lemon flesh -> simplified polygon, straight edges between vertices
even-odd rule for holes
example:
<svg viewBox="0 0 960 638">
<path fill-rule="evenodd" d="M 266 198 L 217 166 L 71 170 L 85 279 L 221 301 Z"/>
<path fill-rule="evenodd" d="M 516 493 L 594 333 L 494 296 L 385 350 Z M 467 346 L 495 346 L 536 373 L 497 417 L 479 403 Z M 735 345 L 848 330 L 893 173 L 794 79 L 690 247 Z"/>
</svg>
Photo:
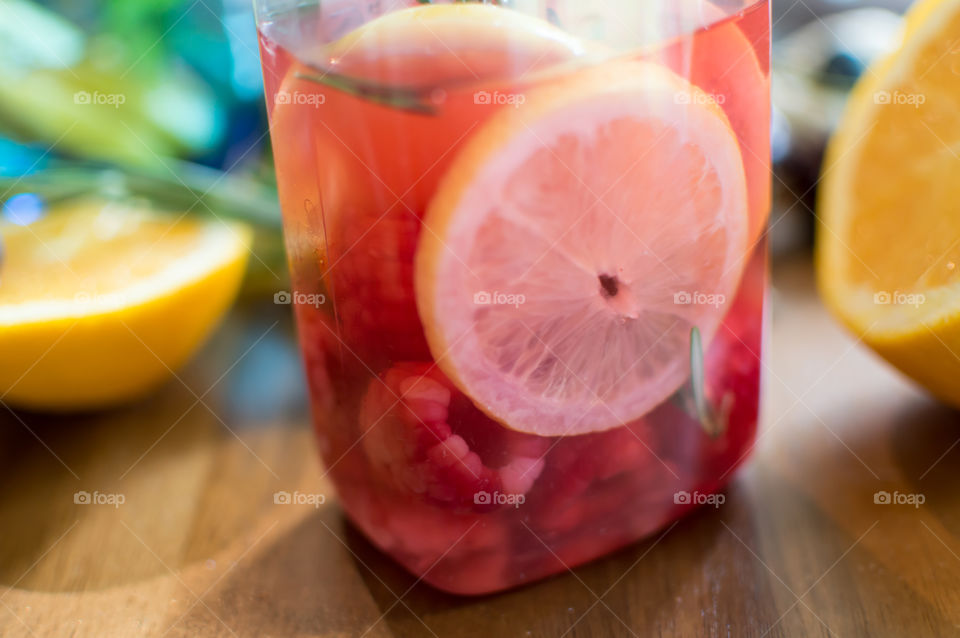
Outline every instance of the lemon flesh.
<svg viewBox="0 0 960 638">
<path fill-rule="evenodd" d="M 104 407 L 134 399 L 165 381 L 195 352 L 225 313 L 237 293 L 245 268 L 251 232 L 242 225 L 185 217 L 165 216 L 123 205 L 85 202 L 60 207 L 30 226 L 0 225 L 6 251 L 0 272 L 0 401 L 14 406 L 43 410 L 78 410 Z"/>
<path fill-rule="evenodd" d="M 960 406 L 960 209 L 960 45 L 960 0 L 924 0 L 909 10 L 900 49 L 868 70 L 855 88 L 825 159 L 818 207 L 819 219 L 816 261 L 819 286 L 827 305 L 840 319 L 883 357 L 946 401 Z"/>
</svg>

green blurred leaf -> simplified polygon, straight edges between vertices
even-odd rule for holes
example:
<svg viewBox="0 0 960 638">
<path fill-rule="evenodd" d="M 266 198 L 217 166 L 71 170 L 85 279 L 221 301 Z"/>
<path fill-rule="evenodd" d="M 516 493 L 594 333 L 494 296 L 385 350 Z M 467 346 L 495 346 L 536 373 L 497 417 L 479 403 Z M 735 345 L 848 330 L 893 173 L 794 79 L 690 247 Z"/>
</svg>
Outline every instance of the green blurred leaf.
<svg viewBox="0 0 960 638">
<path fill-rule="evenodd" d="M 45 143 L 58 153 L 137 166 L 161 166 L 165 157 L 198 154 L 213 148 L 223 134 L 224 116 L 210 87 L 187 67 L 167 65 L 153 67 L 128 56 L 129 50 L 122 38 L 102 34 L 86 40 L 78 29 L 52 12 L 24 0 L 1 0 L 0 5 L 0 133 L 20 141 Z M 166 10 L 180 3 L 168 0 L 153 4 L 151 12 Z M 129 15 L 147 16 L 143 6 Z M 123 22 L 114 20 L 114 28 Z"/>
</svg>

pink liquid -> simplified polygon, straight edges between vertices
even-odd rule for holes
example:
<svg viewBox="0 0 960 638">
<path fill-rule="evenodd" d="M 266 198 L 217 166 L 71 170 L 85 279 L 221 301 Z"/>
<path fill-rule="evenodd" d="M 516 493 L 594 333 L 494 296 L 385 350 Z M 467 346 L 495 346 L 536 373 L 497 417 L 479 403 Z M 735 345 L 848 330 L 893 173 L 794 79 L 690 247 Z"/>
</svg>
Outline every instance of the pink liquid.
<svg viewBox="0 0 960 638">
<path fill-rule="evenodd" d="M 677 396 L 635 421 L 605 431 L 566 437 L 540 437 L 509 429 L 486 416 L 435 367 L 414 302 L 413 263 L 423 214 L 442 176 L 470 132 L 504 104 L 477 104 L 475 91 L 519 91 L 562 60 L 518 47 L 470 61 L 470 71 L 449 55 L 425 49 L 388 57 L 369 50 L 331 64 L 322 47 L 378 13 L 368 7 L 341 1 L 322 16 L 314 9 L 261 19 L 261 47 L 273 145 L 294 289 L 296 314 L 322 456 L 348 517 L 378 546 L 426 582 L 453 593 L 478 594 L 516 586 L 588 561 L 656 531 L 722 488 L 751 448 L 756 428 L 766 264 L 765 243 L 754 243 L 735 298 L 705 354 L 704 388 L 723 432 L 713 434 Z M 768 7 L 764 1 L 703 28 L 678 34 L 641 55 L 672 67 L 721 103 L 741 143 L 753 228 L 764 222 L 768 203 Z M 366 86 L 363 96 L 295 76 L 330 71 Z M 438 451 L 455 441 L 480 459 L 468 472 Z M 418 106 L 384 104 L 382 87 L 412 91 Z M 507 467 L 538 467 L 519 480 Z"/>
</svg>

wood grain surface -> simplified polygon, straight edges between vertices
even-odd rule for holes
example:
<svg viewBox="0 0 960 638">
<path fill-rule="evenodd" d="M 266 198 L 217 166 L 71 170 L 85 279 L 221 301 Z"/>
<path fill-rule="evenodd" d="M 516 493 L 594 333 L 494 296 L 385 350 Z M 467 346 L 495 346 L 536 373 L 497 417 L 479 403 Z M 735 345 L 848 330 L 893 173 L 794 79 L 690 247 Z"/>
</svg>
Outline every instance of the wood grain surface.
<svg viewBox="0 0 960 638">
<path fill-rule="evenodd" d="M 722 507 L 702 509 L 656 537 L 568 573 L 511 592 L 475 599 L 446 596 L 414 581 L 345 524 L 317 460 L 304 406 L 303 385 L 285 308 L 240 309 L 180 378 L 145 402 L 103 415 L 56 417 L 0 410 L 0 636 L 382 637 L 787 636 L 946 636 L 960 633 L 960 432 L 957 413 L 933 403 L 843 332 L 825 315 L 813 293 L 808 261 L 799 259 L 776 264 L 762 432 L 751 460 L 733 480 Z M 278 490 L 326 496 L 322 506 L 274 504 Z M 922 496 L 924 504 L 875 504 L 873 495 L 879 491 Z M 88 492 L 104 504 L 74 503 L 80 491 Z"/>
</svg>

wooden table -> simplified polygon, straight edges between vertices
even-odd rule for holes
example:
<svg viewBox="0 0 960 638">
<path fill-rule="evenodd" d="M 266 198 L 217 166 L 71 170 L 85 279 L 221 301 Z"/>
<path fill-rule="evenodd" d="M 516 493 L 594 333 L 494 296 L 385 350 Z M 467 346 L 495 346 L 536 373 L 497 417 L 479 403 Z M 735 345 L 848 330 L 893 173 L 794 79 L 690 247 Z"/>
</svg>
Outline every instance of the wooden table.
<svg viewBox="0 0 960 638">
<path fill-rule="evenodd" d="M 729 487 L 726 505 L 700 510 L 663 535 L 566 574 L 502 595 L 467 600 L 444 595 L 416 583 L 346 526 L 332 498 L 320 507 L 274 505 L 276 490 L 332 494 L 321 475 L 307 423 L 299 366 L 285 313 L 272 307 L 238 311 L 188 371 L 149 401 L 107 414 L 71 419 L 0 411 L 0 636 L 250 636 L 469 636 L 506 638 L 516 636 L 946 636 L 960 633 L 960 484 L 960 429 L 957 414 L 930 401 L 837 328 L 817 304 L 805 259 L 777 264 L 762 436 L 751 460 Z M 874 504 L 877 491 L 924 496 L 923 506 Z M 81 490 L 126 499 L 118 505 L 75 505 L 74 494 Z"/>
</svg>

